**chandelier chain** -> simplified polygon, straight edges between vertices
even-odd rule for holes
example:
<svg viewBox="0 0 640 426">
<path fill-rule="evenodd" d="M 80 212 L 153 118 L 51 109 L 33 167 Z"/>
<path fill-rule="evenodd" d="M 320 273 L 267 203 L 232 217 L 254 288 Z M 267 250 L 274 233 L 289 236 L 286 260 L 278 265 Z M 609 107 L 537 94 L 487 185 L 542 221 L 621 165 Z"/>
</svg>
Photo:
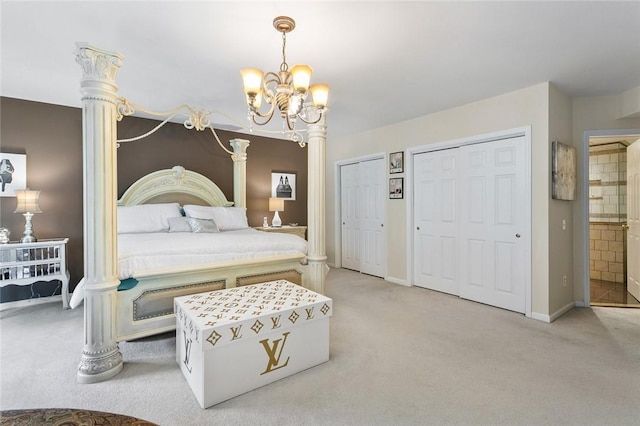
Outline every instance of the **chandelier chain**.
<svg viewBox="0 0 640 426">
<path fill-rule="evenodd" d="M 282 62 L 280 66 L 280 71 L 288 72 L 288 65 L 286 61 L 286 32 L 283 32 L 282 35 L 283 42 L 282 43 Z"/>
</svg>

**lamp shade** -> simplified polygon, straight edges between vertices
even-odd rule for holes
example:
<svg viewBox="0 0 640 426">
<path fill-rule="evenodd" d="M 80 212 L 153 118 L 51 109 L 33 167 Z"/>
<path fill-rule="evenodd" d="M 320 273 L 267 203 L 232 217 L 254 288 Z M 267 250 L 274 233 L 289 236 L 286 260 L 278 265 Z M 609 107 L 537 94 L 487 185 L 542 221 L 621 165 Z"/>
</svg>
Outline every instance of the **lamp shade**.
<svg viewBox="0 0 640 426">
<path fill-rule="evenodd" d="M 326 107 L 328 102 L 328 97 L 330 89 L 328 85 L 324 84 L 313 84 L 310 88 L 312 95 L 313 102 L 315 106 L 322 109 Z"/>
<path fill-rule="evenodd" d="M 295 90 L 300 93 L 305 94 L 309 88 L 310 81 L 312 72 L 312 68 L 307 65 L 295 65 L 292 69 L 291 73 L 292 75 L 293 85 Z"/>
<path fill-rule="evenodd" d="M 40 191 L 26 189 L 24 190 L 16 190 L 15 192 L 17 199 L 17 205 L 16 209 L 13 213 L 41 213 L 41 211 L 38 203 L 39 199 Z"/>
<path fill-rule="evenodd" d="M 269 211 L 276 211 L 276 212 L 280 211 L 284 211 L 284 199 L 278 198 L 269 198 Z"/>
<path fill-rule="evenodd" d="M 260 93 L 262 88 L 263 73 L 261 70 L 254 68 L 245 68 L 240 71 L 243 80 L 244 90 L 247 95 L 256 95 Z"/>
</svg>

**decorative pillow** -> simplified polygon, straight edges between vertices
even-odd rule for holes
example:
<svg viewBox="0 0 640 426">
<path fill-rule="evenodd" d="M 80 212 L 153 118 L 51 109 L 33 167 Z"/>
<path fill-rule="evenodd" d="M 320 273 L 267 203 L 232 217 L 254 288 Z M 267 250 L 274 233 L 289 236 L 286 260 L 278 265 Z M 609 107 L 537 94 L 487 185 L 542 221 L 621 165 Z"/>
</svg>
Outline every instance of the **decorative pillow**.
<svg viewBox="0 0 640 426">
<path fill-rule="evenodd" d="M 249 227 L 245 208 L 237 207 L 209 207 L 190 205 L 185 205 L 184 208 L 185 213 L 188 217 L 192 217 L 200 219 L 213 219 L 220 231 L 241 229 L 245 229 Z"/>
<path fill-rule="evenodd" d="M 118 233 L 137 233 L 166 232 L 170 229 L 168 219 L 171 217 L 181 217 L 180 207 L 178 203 L 165 203 L 163 204 L 147 204 L 131 206 L 117 206 Z"/>
<path fill-rule="evenodd" d="M 168 219 L 169 227 L 169 233 L 178 232 L 193 232 L 189 222 L 189 218 L 185 217 L 172 217 Z"/>
<path fill-rule="evenodd" d="M 186 218 L 190 227 L 190 231 L 194 233 L 216 233 L 220 232 L 214 221 L 210 219 Z"/>
<path fill-rule="evenodd" d="M 209 206 L 189 205 L 185 205 L 183 208 L 186 217 L 191 217 L 201 219 L 214 219 L 214 211 L 215 207 Z"/>
</svg>

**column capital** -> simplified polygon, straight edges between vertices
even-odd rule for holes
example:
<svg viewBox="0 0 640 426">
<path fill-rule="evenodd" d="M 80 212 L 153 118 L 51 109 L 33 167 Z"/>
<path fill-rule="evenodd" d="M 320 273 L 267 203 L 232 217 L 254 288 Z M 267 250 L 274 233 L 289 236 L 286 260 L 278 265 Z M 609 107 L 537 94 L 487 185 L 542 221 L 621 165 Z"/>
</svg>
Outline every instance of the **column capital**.
<svg viewBox="0 0 640 426">
<path fill-rule="evenodd" d="M 229 141 L 231 146 L 232 146 L 234 153 L 231 157 L 234 162 L 238 161 L 242 161 L 246 162 L 247 158 L 247 154 L 246 151 L 250 144 L 250 140 L 240 139 L 234 139 Z"/>
</svg>

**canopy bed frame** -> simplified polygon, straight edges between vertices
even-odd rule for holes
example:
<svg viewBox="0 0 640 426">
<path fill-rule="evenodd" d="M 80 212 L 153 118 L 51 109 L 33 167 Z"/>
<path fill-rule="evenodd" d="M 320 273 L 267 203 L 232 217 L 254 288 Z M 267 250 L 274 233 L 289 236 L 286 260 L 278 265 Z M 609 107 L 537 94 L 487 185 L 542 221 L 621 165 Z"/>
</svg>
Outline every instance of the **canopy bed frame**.
<svg viewBox="0 0 640 426">
<path fill-rule="evenodd" d="M 123 361 L 117 341 L 176 328 L 172 315 L 153 316 L 154 312 L 161 311 L 171 293 L 164 287 L 169 280 L 181 287 L 200 282 L 215 287 L 223 281 L 229 286 L 269 280 L 273 273 L 293 271 L 300 276 L 300 282 L 313 291 L 323 294 L 326 271 L 324 199 L 325 195 L 325 160 L 326 130 L 324 118 L 317 123 L 308 125 L 308 251 L 305 265 L 300 264 L 302 256 L 282 256 L 277 258 L 236 261 L 215 267 L 167 272 L 163 274 L 140 277 L 145 284 L 141 289 L 152 291 L 162 289 L 167 292 L 161 299 L 154 293 L 118 292 L 117 231 L 117 155 L 117 121 L 123 101 L 117 93 L 116 75 L 124 60 L 121 54 L 93 47 L 86 43 L 76 43 L 76 62 L 83 68 L 80 85 L 83 108 L 84 232 L 84 344 L 76 379 L 81 383 L 93 383 L 110 379 L 123 369 Z M 234 202 L 237 207 L 246 207 L 246 166 L 248 141 L 241 139 L 230 140 L 233 150 L 232 159 L 234 163 Z M 176 192 L 175 188 L 167 192 L 167 187 L 148 185 L 142 190 L 144 182 L 124 195 L 119 202 L 130 205 L 165 199 L 166 193 Z M 187 195 L 210 205 L 223 205 L 229 203 L 226 199 L 210 200 L 199 191 Z M 139 318 L 134 326 L 134 299 L 142 299 L 143 311 L 151 318 Z M 188 192 L 182 185 L 181 196 Z M 184 173 L 184 170 L 174 170 L 170 173 Z M 195 292 L 207 290 L 199 287 Z M 160 180 L 148 179 L 156 183 Z"/>
</svg>

